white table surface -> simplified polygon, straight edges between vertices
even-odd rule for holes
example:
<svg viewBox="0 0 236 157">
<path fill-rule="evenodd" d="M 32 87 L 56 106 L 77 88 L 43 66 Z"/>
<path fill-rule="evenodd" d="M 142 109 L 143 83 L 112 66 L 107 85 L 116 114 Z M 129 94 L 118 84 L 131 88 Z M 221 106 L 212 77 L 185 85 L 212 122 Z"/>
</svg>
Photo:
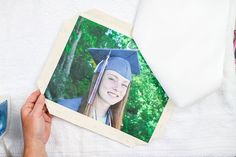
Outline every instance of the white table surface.
<svg viewBox="0 0 236 157">
<path fill-rule="evenodd" d="M 26 98 L 32 91 L 36 89 L 36 82 L 49 54 L 54 41 L 62 23 L 80 11 L 84 11 L 95 7 L 101 9 L 110 14 L 131 23 L 133 23 L 138 2 L 138 0 L 101 0 L 97 1 L 87 0 L 75 0 L 71 1 L 55 0 L 34 0 L 30 1 L 24 0 L 0 0 L 0 95 L 6 95 L 11 96 L 11 118 L 9 130 L 4 138 L 4 141 L 8 150 L 9 156 L 21 156 L 23 146 L 20 116 L 20 109 Z M 232 64 L 225 64 L 225 76 L 222 88 L 195 104 L 183 108 L 175 107 L 173 113 L 165 126 L 165 131 L 160 139 L 155 139 L 149 144 L 145 146 L 139 146 L 132 148 L 123 145 L 79 127 L 73 125 L 58 118 L 54 117 L 52 124 L 52 130 L 50 138 L 47 145 L 48 156 L 104 156 L 168 156 L 236 156 L 236 117 L 235 82 L 232 78 L 231 71 L 227 70 Z M 0 156 L 6 156 L 6 155 L 1 145 L 0 150 Z M 231 62 L 230 54 L 227 61 Z"/>
</svg>

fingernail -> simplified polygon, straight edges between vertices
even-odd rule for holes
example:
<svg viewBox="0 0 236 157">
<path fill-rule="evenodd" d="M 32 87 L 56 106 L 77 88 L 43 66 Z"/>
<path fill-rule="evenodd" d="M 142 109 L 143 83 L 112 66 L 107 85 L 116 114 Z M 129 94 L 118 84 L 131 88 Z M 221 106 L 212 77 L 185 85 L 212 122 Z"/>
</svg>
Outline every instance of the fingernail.
<svg viewBox="0 0 236 157">
<path fill-rule="evenodd" d="M 33 92 L 36 93 L 40 92 L 40 90 L 38 89 Z"/>
</svg>

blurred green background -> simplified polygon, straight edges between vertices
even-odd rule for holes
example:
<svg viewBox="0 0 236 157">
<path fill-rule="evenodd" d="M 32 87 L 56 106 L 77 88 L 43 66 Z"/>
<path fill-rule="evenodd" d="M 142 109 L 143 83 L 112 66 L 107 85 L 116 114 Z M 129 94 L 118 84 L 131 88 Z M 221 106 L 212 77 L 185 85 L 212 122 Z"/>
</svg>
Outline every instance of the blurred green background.
<svg viewBox="0 0 236 157">
<path fill-rule="evenodd" d="M 56 102 L 58 98 L 71 98 L 83 96 L 88 91 L 93 74 L 96 65 L 86 48 L 105 48 L 128 49 L 138 49 L 138 48 L 133 39 L 89 20 L 85 18 L 79 17 L 67 43 L 63 53 L 56 68 L 45 92 L 45 96 L 49 99 Z M 154 130 L 167 102 L 168 98 L 164 91 L 143 58 L 139 51 L 138 55 L 141 68 L 141 74 L 137 76 L 133 76 L 129 97 L 126 106 L 121 130 L 144 141 L 148 142 L 153 134 Z"/>
</svg>

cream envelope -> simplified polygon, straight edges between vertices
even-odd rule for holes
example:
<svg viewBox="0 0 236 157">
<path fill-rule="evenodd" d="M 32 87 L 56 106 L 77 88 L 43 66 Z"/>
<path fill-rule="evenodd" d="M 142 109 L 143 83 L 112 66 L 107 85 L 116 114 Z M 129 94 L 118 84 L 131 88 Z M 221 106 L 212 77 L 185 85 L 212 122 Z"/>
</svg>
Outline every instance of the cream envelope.
<svg viewBox="0 0 236 157">
<path fill-rule="evenodd" d="M 98 10 L 94 9 L 87 12 L 80 13 L 73 18 L 67 21 L 59 33 L 47 62 L 42 72 L 38 81 L 38 86 L 41 92 L 45 93 L 46 97 L 51 97 L 47 95 L 47 89 L 49 85 L 55 70 L 60 63 L 60 59 L 65 52 L 67 47 L 71 52 L 74 49 L 78 48 L 78 42 L 75 46 L 71 46 L 66 47 L 67 41 L 68 43 L 70 39 L 70 35 L 72 36 L 72 31 L 76 24 L 78 18 L 85 18 L 98 24 L 106 27 L 113 30 L 115 33 L 118 32 L 126 36 L 125 39 L 129 39 L 127 37 L 132 37 L 132 25 L 116 18 L 110 16 Z M 140 137 L 135 137 L 135 136 L 120 130 L 114 127 L 109 126 L 95 120 L 94 117 L 92 118 L 83 114 L 79 113 L 79 110 L 73 109 L 76 106 L 71 106 L 71 104 L 68 106 L 57 103 L 60 102 L 71 102 L 79 101 L 81 102 L 80 98 L 66 100 L 64 97 L 62 101 L 52 101 L 52 99 L 46 98 L 46 104 L 48 109 L 50 113 L 65 120 L 81 127 L 85 128 L 119 142 L 129 146 L 132 146 L 140 144 L 144 144 L 148 143 Z M 173 105 L 169 99 L 166 104 L 161 108 L 156 110 L 158 114 L 160 112 L 159 118 L 160 119 L 156 120 L 157 124 L 153 124 L 155 131 L 151 132 L 148 137 L 148 142 L 155 137 L 160 136 L 163 129 L 163 125 L 166 121 Z M 79 32 L 76 38 L 74 39 L 80 41 L 81 35 Z M 140 111 L 130 116 L 133 116 L 141 114 L 141 111 Z M 89 65 L 93 66 L 95 63 L 91 61 Z M 76 27 L 80 27 L 81 23 L 77 23 Z M 142 133 L 142 129 L 136 131 Z M 109 54 L 116 50 L 112 49 Z M 109 35 L 110 31 L 105 32 Z M 64 81 L 69 78 L 65 77 Z M 80 74 L 75 76 L 80 77 Z M 139 101 L 145 101 L 144 99 Z M 111 119 L 109 124 L 111 125 Z M 113 112 L 114 115 L 110 117 L 115 117 Z M 123 37 L 122 35 L 118 37 Z M 79 90 L 78 88 L 74 90 Z M 104 73 L 102 77 L 104 77 Z M 128 93 L 126 90 L 126 94 Z M 127 117 L 127 115 L 123 115 Z M 106 120 L 110 118 L 106 118 Z M 121 125 L 121 127 L 125 127 Z"/>
</svg>

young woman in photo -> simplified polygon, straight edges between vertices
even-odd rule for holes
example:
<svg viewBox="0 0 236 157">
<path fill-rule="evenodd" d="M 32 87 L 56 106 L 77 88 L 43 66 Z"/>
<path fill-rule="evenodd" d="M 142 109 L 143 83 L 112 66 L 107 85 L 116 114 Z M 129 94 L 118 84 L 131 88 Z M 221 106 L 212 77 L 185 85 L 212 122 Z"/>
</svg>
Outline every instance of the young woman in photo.
<svg viewBox="0 0 236 157">
<path fill-rule="evenodd" d="M 94 48 L 88 50 L 97 64 L 93 77 L 89 92 L 86 97 L 83 98 L 64 99 L 57 102 L 65 106 L 69 103 L 70 105 L 74 104 L 80 113 L 84 114 L 105 124 L 113 127 L 119 129 L 121 128 L 123 116 L 124 109 L 128 98 L 130 85 L 132 78 L 132 74 L 140 74 L 140 69 L 138 60 L 137 51 L 135 50 L 129 50 L 107 49 L 98 49 Z"/>
</svg>

